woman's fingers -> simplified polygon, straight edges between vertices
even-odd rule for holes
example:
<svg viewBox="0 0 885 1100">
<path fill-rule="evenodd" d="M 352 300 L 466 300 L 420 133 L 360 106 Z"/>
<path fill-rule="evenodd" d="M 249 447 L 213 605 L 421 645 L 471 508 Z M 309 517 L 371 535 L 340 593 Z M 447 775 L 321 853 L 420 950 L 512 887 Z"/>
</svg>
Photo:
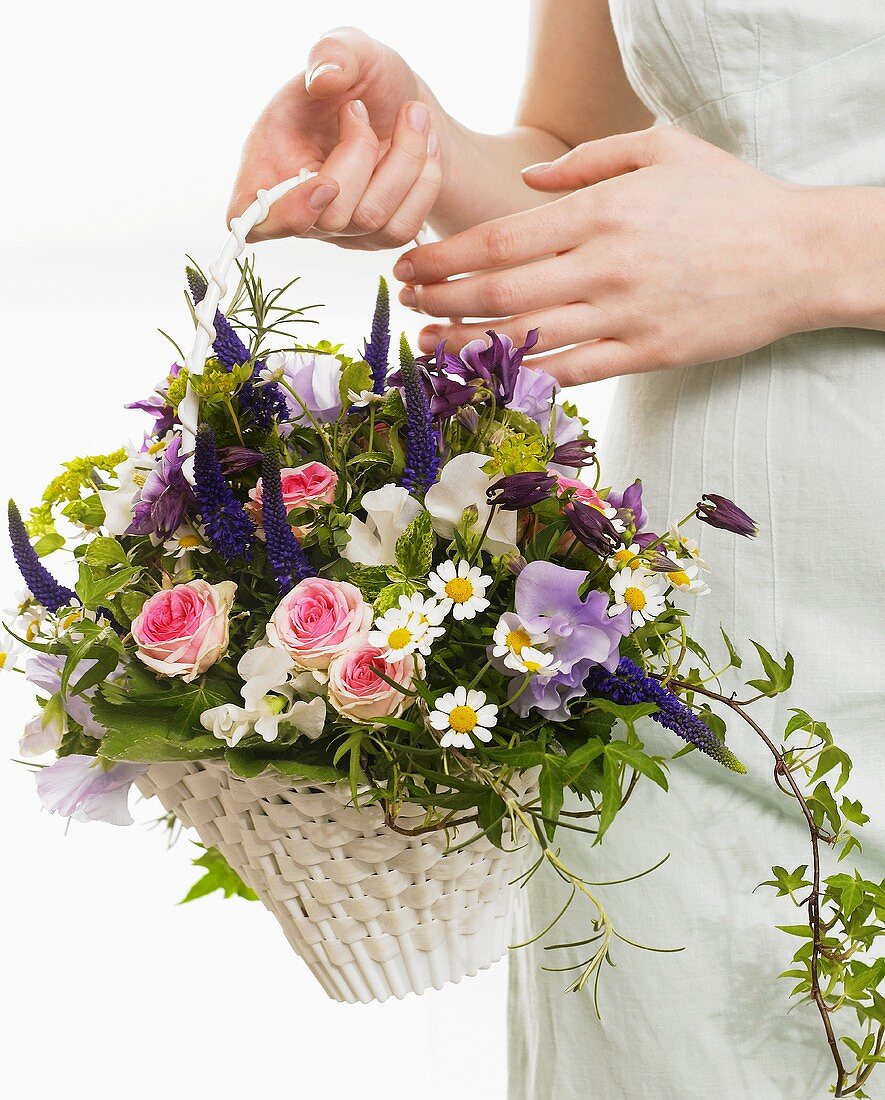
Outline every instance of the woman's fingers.
<svg viewBox="0 0 885 1100">
<path fill-rule="evenodd" d="M 362 101 L 355 100 L 341 106 L 339 113 L 339 141 L 323 165 L 323 174 L 333 178 L 339 183 L 339 194 L 322 214 L 317 223 L 316 228 L 326 233 L 340 233 L 350 222 L 354 211 L 363 194 L 377 164 L 379 145 L 378 139 L 370 123 L 368 111 Z"/>
<path fill-rule="evenodd" d="M 423 103 L 411 102 L 400 108 L 388 150 L 377 164 L 367 186 L 354 211 L 350 228 L 353 232 L 371 234 L 382 230 L 395 214 L 421 175 L 428 155 L 429 111 Z"/>
<path fill-rule="evenodd" d="M 535 328 L 539 329 L 538 342 L 532 350 L 533 355 L 550 351 L 583 341 L 612 336 L 612 322 L 600 309 L 585 303 L 577 303 L 488 322 L 471 324 L 458 323 L 426 326 L 419 334 L 419 346 L 424 353 L 432 353 L 440 341 L 446 341 L 455 352 L 472 340 L 485 337 L 491 326 L 500 335 L 507 334 L 517 347 L 522 344 L 528 331 Z"/>
<path fill-rule="evenodd" d="M 380 233 L 376 235 L 375 243 L 382 248 L 398 248 L 416 237 L 429 217 L 438 197 L 442 181 L 441 159 L 439 140 L 435 132 L 431 131 L 427 139 L 427 156 L 420 175 Z"/>
<path fill-rule="evenodd" d="M 596 184 L 604 180 L 649 166 L 657 160 L 666 141 L 662 136 L 665 128 L 653 128 L 642 131 L 616 135 L 581 144 L 552 162 L 532 165 L 522 170 L 522 175 L 527 185 L 537 190 L 548 191 L 572 190 Z"/>
<path fill-rule="evenodd" d="M 621 375 L 640 372 L 650 368 L 638 352 L 626 343 L 617 339 L 599 339 L 547 355 L 532 356 L 525 360 L 526 365 L 536 369 L 542 369 L 554 377 L 564 387 L 581 384 Z"/>
<path fill-rule="evenodd" d="M 450 281 L 403 287 L 399 294 L 399 300 L 404 305 L 432 316 L 449 317 L 505 317 L 562 304 L 573 294 L 577 283 L 583 281 L 580 266 L 567 255 L 538 261 L 503 271 L 486 272 Z"/>
<path fill-rule="evenodd" d="M 283 237 L 305 235 L 339 194 L 339 185 L 335 180 L 325 175 L 320 175 L 301 184 L 277 201 L 271 209 L 274 217 L 259 225 L 248 235 L 247 240 L 252 242 Z"/>
<path fill-rule="evenodd" d="M 424 245 L 406 252 L 394 266 L 394 275 L 403 282 L 411 284 L 433 283 L 457 274 L 507 266 L 569 249 L 577 243 L 582 227 L 572 213 L 571 196 L 531 210 L 491 221 L 454 235 L 445 240 Z"/>
<path fill-rule="evenodd" d="M 306 89 L 313 98 L 324 99 L 343 94 L 359 81 L 365 68 L 377 53 L 377 46 L 361 29 L 350 27 L 342 27 L 328 32 L 319 39 L 309 52 L 304 78 Z"/>
</svg>

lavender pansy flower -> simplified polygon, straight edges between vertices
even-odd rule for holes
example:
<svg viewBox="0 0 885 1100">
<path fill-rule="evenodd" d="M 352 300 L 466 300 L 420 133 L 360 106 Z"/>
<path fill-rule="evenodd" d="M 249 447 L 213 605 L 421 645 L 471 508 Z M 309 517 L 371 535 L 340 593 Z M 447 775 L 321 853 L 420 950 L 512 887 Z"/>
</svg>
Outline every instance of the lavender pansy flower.
<svg viewBox="0 0 885 1100">
<path fill-rule="evenodd" d="M 61 758 L 48 767 L 40 769 L 36 776 L 37 791 L 45 810 L 81 821 L 101 821 L 116 825 L 131 825 L 133 820 L 128 808 L 128 794 L 133 781 L 147 770 L 148 764 L 119 763 L 105 769 L 95 757 L 73 754 Z"/>
<path fill-rule="evenodd" d="M 132 522 L 125 533 L 131 535 L 142 535 L 153 534 L 162 539 L 169 538 L 182 523 L 195 502 L 193 492 L 184 472 L 184 466 L 188 456 L 182 453 L 182 436 L 175 436 L 167 445 L 155 467 L 149 473 L 134 505 Z"/>
<path fill-rule="evenodd" d="M 536 422 L 545 434 L 549 429 L 552 404 L 559 389 L 557 382 L 543 370 L 523 366 L 517 373 L 511 398 L 508 404 L 509 408 L 521 412 Z"/>
</svg>

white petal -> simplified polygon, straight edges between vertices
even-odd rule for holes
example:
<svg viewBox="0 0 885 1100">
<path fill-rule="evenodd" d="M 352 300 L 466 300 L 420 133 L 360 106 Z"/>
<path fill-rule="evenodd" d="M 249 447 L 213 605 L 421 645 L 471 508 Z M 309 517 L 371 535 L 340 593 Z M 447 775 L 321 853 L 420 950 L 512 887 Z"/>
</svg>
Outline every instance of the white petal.
<svg viewBox="0 0 885 1100">
<path fill-rule="evenodd" d="M 466 704 L 473 709 L 478 711 L 486 702 L 486 694 L 480 690 L 474 689 L 469 689 L 466 695 Z"/>
<path fill-rule="evenodd" d="M 449 720 L 448 715 L 439 710 L 432 710 L 428 716 L 428 722 L 435 730 L 442 730 L 447 728 L 449 724 Z"/>
</svg>

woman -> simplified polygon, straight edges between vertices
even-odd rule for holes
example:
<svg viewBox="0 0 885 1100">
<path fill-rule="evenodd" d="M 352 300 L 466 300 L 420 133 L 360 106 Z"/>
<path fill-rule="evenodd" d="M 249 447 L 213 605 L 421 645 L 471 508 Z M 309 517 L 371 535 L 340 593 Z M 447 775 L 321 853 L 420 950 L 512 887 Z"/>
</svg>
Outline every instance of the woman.
<svg viewBox="0 0 885 1100">
<path fill-rule="evenodd" d="M 688 512 L 699 490 L 735 497 L 761 524 L 755 544 L 704 534 L 703 552 L 716 563 L 713 594 L 699 604 L 696 635 L 715 649 L 720 621 L 732 636 L 795 652 L 799 673 L 791 701 L 828 721 L 856 761 L 855 793 L 874 809 L 884 770 L 873 743 L 885 703 L 884 479 L 885 331 L 885 17 L 877 0 L 611 0 L 538 0 L 527 83 L 514 130 L 498 137 L 471 133 L 447 114 L 402 57 L 354 29 L 334 30 L 313 47 L 307 68 L 265 110 L 247 144 L 231 207 L 236 215 L 256 192 L 308 164 L 321 173 L 273 209 L 262 236 L 319 235 L 347 248 L 405 246 L 426 218 L 444 239 L 406 252 L 395 266 L 403 303 L 430 315 L 420 343 L 428 351 L 443 337 L 458 346 L 493 325 L 520 341 L 529 327 L 541 326 L 533 362 L 567 385 L 622 374 L 604 453 L 607 478 L 620 487 L 642 473 L 654 529 Z M 826 1096 L 831 1068 L 813 1008 L 787 1015 L 787 985 L 773 981 L 793 948 L 772 926 L 797 920 L 788 903 L 751 891 L 775 861 L 793 867 L 807 859 L 795 807 L 774 791 L 765 755 L 740 734 L 731 743 L 752 769 L 744 780 L 714 770 L 696 755 L 680 762 L 666 797 L 649 783 L 600 850 L 563 842 L 577 873 L 600 881 L 637 873 L 652 834 L 671 860 L 653 876 L 607 891 L 606 901 L 626 935 L 655 947 L 689 946 L 682 956 L 621 951 L 603 994 L 603 1020 L 597 1024 L 590 999 L 562 997 L 563 976 L 539 970 L 565 963 L 535 947 L 512 958 L 511 1093 L 513 1100 L 600 1097 L 779 1099 Z M 525 938 L 551 920 L 562 900 L 547 885 L 528 891 Z M 885 866 L 882 820 L 865 840 L 871 875 Z M 587 935 L 576 907 L 554 933 L 560 943 Z M 768 714 L 776 734 L 786 718 L 784 703 Z"/>
</svg>

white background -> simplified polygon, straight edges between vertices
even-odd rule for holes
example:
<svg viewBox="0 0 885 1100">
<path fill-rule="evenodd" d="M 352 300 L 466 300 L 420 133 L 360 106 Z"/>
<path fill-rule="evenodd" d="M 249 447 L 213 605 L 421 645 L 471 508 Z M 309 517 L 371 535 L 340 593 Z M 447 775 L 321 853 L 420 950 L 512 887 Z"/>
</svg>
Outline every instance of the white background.
<svg viewBox="0 0 885 1100">
<path fill-rule="evenodd" d="M 442 8 L 377 0 L 248 4 L 159 0 L 139 5 L 88 2 L 20 4 L 4 18 L 5 59 L 0 71 L 3 111 L 2 399 L 0 404 L 3 492 L 29 507 L 63 460 L 79 453 L 109 451 L 141 431 L 140 414 L 122 411 L 123 402 L 146 396 L 174 358 L 155 328 L 160 325 L 184 343 L 192 331 L 182 298 L 184 252 L 208 263 L 222 242 L 226 201 L 243 138 L 257 112 L 279 85 L 300 69 L 311 42 L 329 27 L 354 22 L 400 50 L 437 90 L 445 106 L 474 128 L 495 131 L 509 126 L 524 66 L 528 3 L 451 0 Z M 20 676 L 4 676 L 0 803 L 5 903 L 0 911 L 4 1005 L 2 1076 L 10 1095 L 114 1098 L 271 1096 L 473 1098 L 497 1100 L 505 1095 L 505 965 L 455 987 L 383 1006 L 340 1006 L 329 1001 L 259 906 L 215 898 L 176 908 L 193 879 L 187 840 L 167 852 L 159 830 L 65 823 L 40 811 L 29 770 L 12 762 L 21 729 L 35 709 Z M 313 242 L 282 242 L 260 246 L 261 267 L 269 284 L 301 272 L 305 301 L 327 303 L 322 334 L 356 348 L 366 331 L 378 273 L 389 272 L 396 254 L 344 252 Z M 0 562 L 0 606 L 18 586 L 4 541 Z M 610 393 L 606 387 L 584 410 L 600 431 Z M 413 314 L 398 309 L 394 323 L 414 335 L 420 324 Z M 155 804 L 140 803 L 134 813 L 142 824 L 157 813 Z"/>
</svg>

